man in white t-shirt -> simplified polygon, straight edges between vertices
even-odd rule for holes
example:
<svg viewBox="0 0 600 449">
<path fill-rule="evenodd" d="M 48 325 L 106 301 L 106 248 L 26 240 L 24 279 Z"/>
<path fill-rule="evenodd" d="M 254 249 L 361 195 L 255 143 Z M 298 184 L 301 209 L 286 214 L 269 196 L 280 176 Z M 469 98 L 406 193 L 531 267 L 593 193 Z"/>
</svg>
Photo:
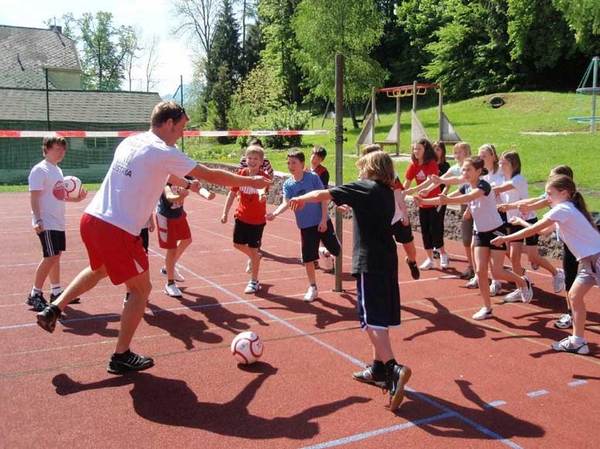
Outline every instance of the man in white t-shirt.
<svg viewBox="0 0 600 449">
<path fill-rule="evenodd" d="M 32 226 L 41 243 L 43 256 L 36 270 L 32 289 L 25 302 L 38 312 L 45 308 L 47 303 L 43 295 L 43 285 L 47 277 L 50 277 L 51 290 L 50 297 L 51 301 L 59 296 L 62 291 L 60 284 L 60 255 L 66 248 L 65 221 L 65 201 L 80 201 L 86 197 L 86 191 L 81 189 L 79 198 L 71 200 L 67 199 L 63 183 L 63 172 L 58 165 L 65 156 L 67 144 L 65 139 L 61 137 L 44 138 L 42 147 L 44 159 L 32 168 L 28 178 L 32 216 Z"/>
<path fill-rule="evenodd" d="M 107 369 L 110 373 L 118 374 L 150 368 L 154 363 L 152 358 L 139 355 L 130 350 L 130 343 L 143 314 L 152 287 L 148 270 L 148 259 L 138 235 L 152 212 L 168 178 L 190 176 L 210 183 L 237 186 L 267 187 L 270 181 L 260 176 L 246 177 L 198 164 L 175 147 L 176 141 L 180 138 L 189 119 L 183 108 L 172 101 L 163 101 L 156 105 L 152 113 L 150 131 L 127 138 L 117 146 L 111 166 L 99 190 L 82 216 L 80 228 L 82 238 L 87 250 L 90 264 L 70 284 L 59 298 L 38 314 L 38 325 L 49 332 L 53 331 L 61 313 L 71 300 L 94 287 L 99 281 L 108 276 L 114 285 L 125 283 L 129 295 L 122 312 L 120 329 L 115 351 L 110 360 Z M 188 188 L 194 186 L 199 184 L 188 183 Z"/>
</svg>

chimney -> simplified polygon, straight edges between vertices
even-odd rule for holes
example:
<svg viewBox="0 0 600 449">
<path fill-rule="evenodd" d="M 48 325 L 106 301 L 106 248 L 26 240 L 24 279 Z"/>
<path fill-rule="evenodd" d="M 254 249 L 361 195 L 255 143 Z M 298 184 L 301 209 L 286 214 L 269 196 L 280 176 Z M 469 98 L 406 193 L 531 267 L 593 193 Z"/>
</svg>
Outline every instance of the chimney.
<svg viewBox="0 0 600 449">
<path fill-rule="evenodd" d="M 54 25 L 50 25 L 48 29 L 57 33 L 62 34 L 62 26 Z"/>
</svg>

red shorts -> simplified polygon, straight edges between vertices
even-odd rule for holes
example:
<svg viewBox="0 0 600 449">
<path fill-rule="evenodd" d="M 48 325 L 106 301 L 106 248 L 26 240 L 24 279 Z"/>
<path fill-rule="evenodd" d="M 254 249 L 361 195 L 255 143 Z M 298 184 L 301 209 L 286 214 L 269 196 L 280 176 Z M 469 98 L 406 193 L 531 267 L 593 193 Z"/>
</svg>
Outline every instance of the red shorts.
<svg viewBox="0 0 600 449">
<path fill-rule="evenodd" d="M 158 213 L 156 214 L 157 224 L 157 231 L 159 244 L 160 248 L 167 249 L 176 249 L 178 241 L 185 240 L 191 238 L 191 233 L 185 212 L 181 217 L 175 218 L 168 218 Z"/>
<path fill-rule="evenodd" d="M 147 255 L 143 247 L 141 237 L 132 235 L 125 231 L 90 214 L 84 213 L 80 222 L 80 233 L 87 250 L 91 269 L 96 270 L 104 266 L 112 283 L 118 285 L 148 270 L 149 265 Z"/>
</svg>

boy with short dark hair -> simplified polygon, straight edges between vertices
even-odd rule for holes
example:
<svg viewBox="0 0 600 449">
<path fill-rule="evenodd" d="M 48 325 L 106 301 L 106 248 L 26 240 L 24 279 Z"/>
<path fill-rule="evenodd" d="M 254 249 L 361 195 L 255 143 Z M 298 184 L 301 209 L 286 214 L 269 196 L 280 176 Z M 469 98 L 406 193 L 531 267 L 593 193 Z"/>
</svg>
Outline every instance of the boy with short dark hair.
<svg viewBox="0 0 600 449">
<path fill-rule="evenodd" d="M 36 270 L 32 289 L 26 301 L 35 311 L 42 311 L 47 304 L 42 291 L 46 278 L 50 276 L 51 290 L 50 298 L 52 302 L 62 291 L 60 284 L 60 255 L 66 248 L 65 221 L 65 201 L 82 201 L 87 195 L 85 189 L 81 189 L 79 197 L 75 199 L 68 199 L 63 184 L 63 174 L 58 164 L 64 159 L 67 148 L 66 140 L 62 136 L 43 139 L 43 151 L 44 159 L 33 167 L 28 177 L 32 216 L 32 225 L 41 242 L 43 257 Z"/>
<path fill-rule="evenodd" d="M 311 171 L 319 176 L 324 188 L 328 188 L 330 176 L 328 171 L 326 167 L 322 165 L 327 155 L 326 149 L 320 146 L 316 145 L 313 148 L 311 158 L 310 160 L 311 164 Z"/>
<path fill-rule="evenodd" d="M 334 231 L 333 226 L 328 218 L 328 201 L 324 201 L 319 204 L 311 204 L 300 210 L 295 211 L 296 223 L 301 232 L 302 252 L 302 261 L 305 266 L 309 284 L 304 300 L 310 302 L 318 297 L 314 262 L 319 259 L 319 242 L 323 241 L 332 254 L 336 256 L 340 253 L 340 246 Z M 289 152 L 287 158 L 288 169 L 292 176 L 285 181 L 283 187 L 283 202 L 271 213 L 267 214 L 267 220 L 272 220 L 286 210 L 290 199 L 314 190 L 320 190 L 324 187 L 318 176 L 314 173 L 305 171 L 305 155 L 299 150 L 295 149 Z"/>
</svg>

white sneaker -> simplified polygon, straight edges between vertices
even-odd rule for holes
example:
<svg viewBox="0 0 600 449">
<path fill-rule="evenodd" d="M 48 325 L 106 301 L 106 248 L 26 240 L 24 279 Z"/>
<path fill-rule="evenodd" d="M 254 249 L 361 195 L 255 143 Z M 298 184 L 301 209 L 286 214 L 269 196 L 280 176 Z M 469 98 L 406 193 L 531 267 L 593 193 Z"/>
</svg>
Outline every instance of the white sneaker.
<svg viewBox="0 0 600 449">
<path fill-rule="evenodd" d="M 245 272 L 248 273 L 248 274 L 252 272 L 252 260 L 250 259 L 248 259 L 246 267 Z"/>
<path fill-rule="evenodd" d="M 490 296 L 497 296 L 500 292 L 502 288 L 500 282 L 496 280 L 492 280 L 489 288 L 489 292 Z"/>
<path fill-rule="evenodd" d="M 477 275 L 474 275 L 465 285 L 465 287 L 471 289 L 476 289 L 479 287 L 478 283 L 478 279 Z"/>
<path fill-rule="evenodd" d="M 307 302 L 311 302 L 315 300 L 318 296 L 318 291 L 316 286 L 314 286 L 310 285 L 306 293 L 303 298 L 303 300 Z"/>
<path fill-rule="evenodd" d="M 556 351 L 568 352 L 573 353 L 585 355 L 589 354 L 589 348 L 587 342 L 583 341 L 583 343 L 579 344 L 573 343 L 572 338 L 574 337 L 567 337 L 559 341 L 552 343 L 551 347 Z"/>
<path fill-rule="evenodd" d="M 176 284 L 172 283 L 174 284 L 166 284 L 165 287 L 164 291 L 168 296 L 175 297 L 182 297 L 182 293 L 180 289 L 178 288 Z"/>
<path fill-rule="evenodd" d="M 472 317 L 474 320 L 483 320 L 488 319 L 492 317 L 492 310 L 487 308 L 488 307 L 482 307 L 479 311 L 475 313 Z"/>
<path fill-rule="evenodd" d="M 522 278 L 524 279 L 526 283 L 526 287 L 522 288 L 519 289 L 522 302 L 527 303 L 531 302 L 533 295 L 532 285 L 528 278 L 525 276 Z"/>
<path fill-rule="evenodd" d="M 553 283 L 554 293 L 558 293 L 565 289 L 565 275 L 563 270 L 559 268 L 558 268 L 555 276 L 553 276 Z"/>
<path fill-rule="evenodd" d="M 250 281 L 249 281 L 244 291 L 245 294 L 252 294 L 258 292 L 260 289 L 260 285 L 258 281 L 252 280 Z"/>
<path fill-rule="evenodd" d="M 521 297 L 521 292 L 518 288 L 513 291 L 505 296 L 504 298 L 504 302 L 509 303 L 517 302 L 522 300 Z"/>
<path fill-rule="evenodd" d="M 427 258 L 419 267 L 420 270 L 429 270 L 433 268 L 433 261 L 429 258 Z"/>
<path fill-rule="evenodd" d="M 555 327 L 559 329 L 567 329 L 572 327 L 572 316 L 568 313 L 560 316 L 558 320 L 555 321 L 554 326 Z"/>
<path fill-rule="evenodd" d="M 174 280 L 178 282 L 184 282 L 185 280 L 184 276 L 175 268 L 174 273 Z M 167 274 L 166 268 L 164 267 L 163 266 L 160 270 L 160 272 L 161 274 L 166 276 Z"/>
<path fill-rule="evenodd" d="M 449 257 L 447 253 L 442 253 L 444 254 L 440 254 L 440 267 L 443 269 L 447 269 L 449 266 Z"/>
</svg>

